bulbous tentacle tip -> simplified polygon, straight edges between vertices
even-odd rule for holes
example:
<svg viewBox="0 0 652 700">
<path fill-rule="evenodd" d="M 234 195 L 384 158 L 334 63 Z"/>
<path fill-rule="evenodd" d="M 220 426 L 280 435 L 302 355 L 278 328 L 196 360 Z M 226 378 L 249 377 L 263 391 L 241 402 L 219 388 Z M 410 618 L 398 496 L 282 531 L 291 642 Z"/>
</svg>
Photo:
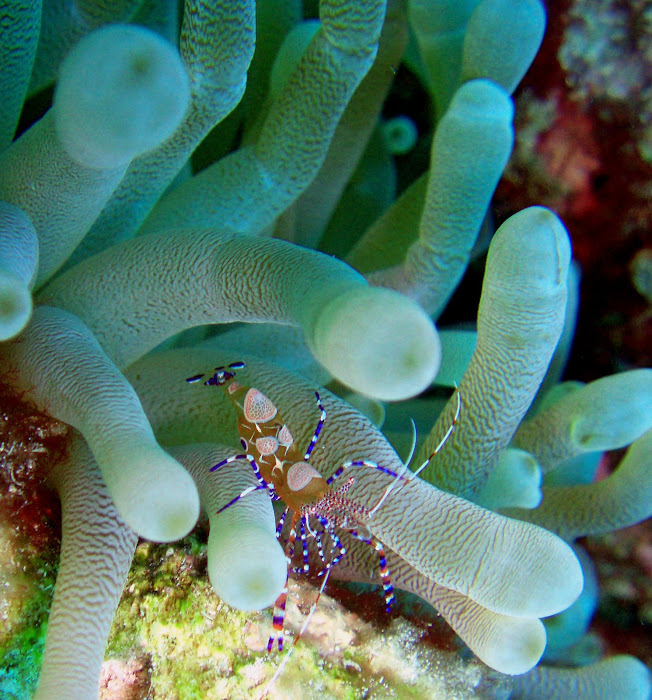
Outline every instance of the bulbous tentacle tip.
<svg viewBox="0 0 652 700">
<path fill-rule="evenodd" d="M 536 287 L 544 292 L 566 284 L 570 262 L 571 252 L 570 239 L 563 223 L 555 213 L 543 206 L 531 206 L 511 216 L 498 230 L 491 247 L 511 248 L 514 256 L 526 262 L 531 284 L 536 281 Z M 523 263 L 518 268 L 523 269 Z"/>
<path fill-rule="evenodd" d="M 9 339 L 20 333 L 27 324 L 30 318 L 33 306 L 31 292 L 21 277 L 10 271 L 0 269 L 0 341 Z"/>
<path fill-rule="evenodd" d="M 496 634 L 491 638 L 496 643 L 483 650 L 478 655 L 487 665 L 501 673 L 509 675 L 519 675 L 527 672 L 536 666 L 543 654 L 547 639 L 545 627 L 539 619 L 534 618 L 514 618 L 504 617 L 495 632 L 500 631 L 500 635 Z"/>
<path fill-rule="evenodd" d="M 282 548 L 274 534 L 257 525 L 239 522 L 234 523 L 233 527 L 222 529 L 211 529 L 208 541 L 208 572 L 211 585 L 223 601 L 232 607 L 242 610 L 261 610 L 273 604 L 284 588 L 287 576 L 287 562 Z"/>
<path fill-rule="evenodd" d="M 626 698 L 630 700 L 649 700 L 651 688 L 649 670 L 641 661 L 629 655 L 619 654 L 597 662 L 574 668 L 546 665 L 535 668 L 530 672 L 513 680 L 511 697 L 515 700 L 540 700 L 555 697 L 571 698 L 575 697 L 590 698 Z"/>
<path fill-rule="evenodd" d="M 441 360 L 441 343 L 432 321 L 422 308 L 406 296 L 389 289 L 364 287 L 339 295 L 324 307 L 314 327 L 312 344 L 316 357 L 337 379 L 357 392 L 376 399 L 392 401 L 405 399 L 419 394 L 431 384 L 439 368 Z"/>
<path fill-rule="evenodd" d="M 601 451 L 619 449 L 632 443 L 652 428 L 652 368 L 640 368 L 619 373 L 599 379 L 575 393 L 576 405 L 568 409 L 574 412 L 569 422 L 569 435 L 572 442 L 583 451 Z"/>
<path fill-rule="evenodd" d="M 63 146 L 72 158 L 88 167 L 104 169 L 126 165 L 132 158 L 155 147 L 172 134 L 182 120 L 190 101 L 190 83 L 184 64 L 176 48 L 157 34 L 143 27 L 116 24 L 106 26 L 87 35 L 77 44 L 63 62 L 54 98 L 55 129 Z"/>
<path fill-rule="evenodd" d="M 160 448 L 156 447 L 144 450 L 134 449 L 128 468 L 113 474 L 103 472 L 111 495 L 122 518 L 140 537 L 156 542 L 172 542 L 184 537 L 195 527 L 200 511 L 200 501 L 196 485 L 189 474 L 179 463 Z"/>
<path fill-rule="evenodd" d="M 566 609 L 575 602 L 582 592 L 584 581 L 581 565 L 573 549 L 562 539 L 542 527 L 500 516 L 500 538 L 495 533 L 492 538 L 492 546 L 484 549 L 480 566 L 464 594 L 484 607 L 501 615 L 519 618 L 541 618 L 556 614 Z M 485 525 L 486 532 L 490 531 L 490 518 Z M 519 566 L 515 567 L 510 564 L 519 559 Z"/>
<path fill-rule="evenodd" d="M 547 617 L 567 609 L 578 599 L 582 592 L 584 585 L 584 574 L 579 560 L 570 545 L 550 533 L 545 533 L 551 536 L 547 562 L 542 562 L 540 572 L 542 583 L 533 594 L 527 604 L 522 607 L 521 614 L 525 616 Z"/>
<path fill-rule="evenodd" d="M 537 52 L 543 39 L 546 21 L 545 9 L 540 0 L 494 0 L 490 2 L 478 3 L 467 24 L 464 41 L 462 67 L 462 81 L 480 77 L 487 77 L 504 88 L 507 92 L 512 93 L 526 72 Z"/>
<path fill-rule="evenodd" d="M 499 123 L 511 123 L 514 115 L 514 106 L 510 95 L 500 86 L 487 79 L 474 79 L 465 83 L 457 90 L 452 99 L 447 113 L 449 118 L 453 116 L 466 122 L 489 121 Z"/>
<path fill-rule="evenodd" d="M 632 656 L 623 654 L 612 657 L 604 662 L 611 661 L 611 671 L 615 681 L 613 686 L 617 693 L 622 692 L 622 697 L 627 697 L 633 700 L 649 700 L 652 693 L 652 676 L 647 666 L 638 659 Z"/>
</svg>

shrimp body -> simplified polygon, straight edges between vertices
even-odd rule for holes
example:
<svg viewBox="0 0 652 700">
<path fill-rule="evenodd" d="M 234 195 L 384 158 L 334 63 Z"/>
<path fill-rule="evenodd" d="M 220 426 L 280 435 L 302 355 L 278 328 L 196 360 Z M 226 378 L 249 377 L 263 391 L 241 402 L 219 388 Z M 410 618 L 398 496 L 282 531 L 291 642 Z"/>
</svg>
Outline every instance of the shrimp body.
<svg viewBox="0 0 652 700">
<path fill-rule="evenodd" d="M 235 372 L 245 368 L 244 362 L 234 362 L 225 367 L 216 367 L 213 375 L 203 382 L 206 386 L 218 386 L 224 390 L 238 412 L 238 431 L 243 452 L 223 460 L 210 469 L 215 471 L 236 460 L 248 460 L 259 483 L 258 487 L 250 487 L 222 507 L 218 512 L 225 510 L 253 491 L 266 489 L 273 500 L 282 500 L 286 507 L 279 520 L 276 531 L 277 538 L 281 539 L 286 528 L 287 515 L 291 513 L 284 550 L 288 565 L 288 573 L 307 574 L 310 570 L 309 539 L 313 539 L 323 568 L 316 575 L 324 577 L 319 593 L 306 622 L 310 619 L 332 569 L 347 553 L 338 535 L 337 529 L 343 529 L 375 550 L 379 560 L 379 571 L 384 591 L 386 610 L 390 610 L 394 597 L 383 544 L 372 534 L 366 525 L 401 479 L 409 481 L 417 476 L 441 449 L 450 435 L 460 413 L 461 401 L 458 390 L 458 404 L 454 419 L 445 435 L 423 464 L 406 478 L 404 472 L 397 473 L 368 459 L 356 459 L 343 462 L 327 480 L 308 462 L 326 421 L 326 413 L 319 394 L 314 392 L 320 415 L 309 445 L 302 455 L 287 424 L 271 399 L 254 387 L 245 386 L 235 379 Z M 375 469 L 393 477 L 393 481 L 373 508 L 369 509 L 346 495 L 356 479 L 351 475 L 339 486 L 333 488 L 333 483 L 348 470 L 359 467 Z M 273 622 L 274 633 L 270 636 L 267 647 L 270 652 L 277 641 L 279 651 L 283 650 L 283 629 L 288 587 L 288 578 L 274 605 Z M 280 674 L 290 655 L 291 649 L 270 682 L 268 690 Z M 294 563 L 297 538 L 301 543 L 300 562 Z M 207 375 L 199 374 L 185 380 L 190 383 L 198 382 Z M 294 641 L 295 645 L 301 635 L 302 629 Z"/>
<path fill-rule="evenodd" d="M 221 387 L 238 410 L 238 431 L 243 452 L 223 460 L 210 469 L 215 471 L 236 460 L 249 460 L 260 486 L 247 489 L 220 509 L 225 510 L 253 490 L 266 489 L 274 500 L 282 500 L 286 507 L 277 525 L 277 537 L 281 538 L 286 526 L 287 515 L 291 513 L 284 550 L 289 563 L 288 573 L 306 573 L 310 572 L 309 539 L 314 539 L 319 558 L 324 566 L 317 575 L 328 574 L 347 552 L 335 529 L 340 528 L 374 548 L 378 554 L 387 610 L 391 608 L 394 597 L 383 546 L 365 526 L 372 512 L 346 495 L 356 478 L 351 476 L 338 486 L 332 484 L 347 470 L 358 467 L 374 468 L 399 479 L 403 477 L 369 460 L 361 459 L 346 461 L 326 480 L 309 462 L 326 420 L 326 414 L 319 393 L 315 392 L 320 418 L 305 453 L 301 453 L 287 424 L 272 401 L 258 389 L 244 385 L 235 379 L 235 371 L 244 368 L 244 363 L 236 362 L 224 367 L 215 368 L 215 373 L 204 381 L 204 385 Z M 269 638 L 268 649 L 278 640 L 279 651 L 283 645 L 283 624 L 288 582 L 275 604 L 273 625 L 276 635 Z M 295 564 L 296 539 L 301 541 L 301 552 Z M 191 383 L 199 381 L 207 375 L 201 374 L 186 379 Z"/>
<path fill-rule="evenodd" d="M 238 431 L 243 450 L 254 458 L 264 481 L 273 485 L 275 494 L 293 511 L 300 511 L 302 507 L 318 501 L 328 493 L 329 487 L 326 481 L 315 468 L 310 465 L 299 451 L 289 428 L 270 399 L 257 389 L 244 386 L 234 380 L 226 388 L 229 397 L 239 410 Z"/>
</svg>

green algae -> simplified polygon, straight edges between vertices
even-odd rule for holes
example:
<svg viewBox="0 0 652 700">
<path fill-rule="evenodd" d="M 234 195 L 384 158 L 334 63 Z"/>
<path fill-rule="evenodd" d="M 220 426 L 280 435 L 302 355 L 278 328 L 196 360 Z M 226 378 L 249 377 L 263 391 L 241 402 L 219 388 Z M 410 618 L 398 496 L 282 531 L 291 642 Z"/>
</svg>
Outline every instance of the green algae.
<svg viewBox="0 0 652 700">
<path fill-rule="evenodd" d="M 29 700 L 35 691 L 45 643 L 48 616 L 51 606 L 58 567 L 57 508 L 48 489 L 44 487 L 44 474 L 65 454 L 68 432 L 66 426 L 34 410 L 33 406 L 23 402 L 4 382 L 0 380 L 0 697 L 4 700 Z"/>
<path fill-rule="evenodd" d="M 259 612 L 240 612 L 227 607 L 211 589 L 206 573 L 206 547 L 199 537 L 191 536 L 174 546 L 143 543 L 138 546 L 120 605 L 116 614 L 104 659 L 127 664 L 135 659 L 149 667 L 149 696 L 174 700 L 212 700 L 260 698 L 304 622 L 318 593 L 309 583 L 290 580 L 286 622 L 286 651 L 266 653 L 267 640 L 272 628 L 272 609 Z M 469 698 L 478 697 L 475 691 L 485 672 L 480 664 L 463 660 L 456 654 L 437 650 L 423 642 L 424 630 L 396 615 L 379 624 L 367 622 L 323 593 L 300 642 L 292 649 L 292 656 L 266 697 L 272 700 L 315 699 L 361 700 L 365 698 L 418 700 L 425 697 Z"/>
<path fill-rule="evenodd" d="M 47 629 L 47 620 L 51 605 L 57 566 L 45 556 L 33 552 L 29 545 L 17 549 L 13 558 L 3 556 L 0 577 L 3 599 L 3 611 L 7 602 L 12 604 L 7 606 L 8 614 L 3 614 L 3 630 L 0 634 L 0 697 L 4 700 L 30 700 L 37 684 Z M 9 595 L 13 600 L 7 601 Z"/>
</svg>

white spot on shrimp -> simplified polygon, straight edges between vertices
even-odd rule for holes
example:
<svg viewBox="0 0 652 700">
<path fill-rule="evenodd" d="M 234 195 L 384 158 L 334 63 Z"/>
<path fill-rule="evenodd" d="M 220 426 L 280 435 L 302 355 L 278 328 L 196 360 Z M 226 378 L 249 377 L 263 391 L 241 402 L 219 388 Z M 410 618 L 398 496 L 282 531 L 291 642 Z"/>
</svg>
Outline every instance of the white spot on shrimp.
<svg viewBox="0 0 652 700">
<path fill-rule="evenodd" d="M 321 478 L 321 474 L 311 465 L 306 462 L 297 462 L 290 467 L 287 473 L 287 484 L 290 490 L 295 491 L 299 491 L 305 487 L 314 478 Z"/>
<path fill-rule="evenodd" d="M 250 388 L 245 396 L 243 410 L 245 418 L 252 423 L 264 423 L 272 419 L 277 414 L 277 409 L 270 399 L 261 392 L 254 388 Z"/>
<path fill-rule="evenodd" d="M 255 444 L 257 450 L 261 456 L 271 455 L 275 453 L 278 448 L 279 444 L 278 440 L 272 436 L 266 436 L 257 438 Z"/>
<path fill-rule="evenodd" d="M 284 424 L 279 431 L 277 436 L 279 444 L 285 447 L 290 447 L 293 443 L 293 437 L 288 427 Z"/>
</svg>

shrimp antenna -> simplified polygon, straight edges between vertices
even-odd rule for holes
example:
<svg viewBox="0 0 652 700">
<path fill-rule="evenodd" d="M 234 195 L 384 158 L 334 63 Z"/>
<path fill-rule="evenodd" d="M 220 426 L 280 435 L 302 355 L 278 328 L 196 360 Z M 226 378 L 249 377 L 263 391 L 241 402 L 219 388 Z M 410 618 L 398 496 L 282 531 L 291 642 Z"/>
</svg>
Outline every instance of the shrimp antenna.
<svg viewBox="0 0 652 700">
<path fill-rule="evenodd" d="M 417 442 L 417 428 L 414 420 L 410 416 L 410 421 L 412 425 L 412 429 L 413 435 L 411 448 L 402 468 L 397 474 L 395 478 L 385 491 L 382 497 L 369 513 L 369 519 L 375 514 L 398 483 L 409 469 L 409 465 L 415 453 Z M 407 479 L 411 480 L 412 476 Z"/>
<path fill-rule="evenodd" d="M 432 459 L 442 448 L 450 436 L 459 418 L 461 410 L 461 396 L 456 382 L 455 384 L 457 395 L 457 407 L 452 421 L 447 431 L 436 447 L 424 462 L 415 472 L 411 472 L 409 476 L 405 479 L 401 489 L 421 473 L 428 465 Z M 414 456 L 414 452 L 416 445 L 416 426 L 411 418 L 414 428 L 414 441 L 412 449 L 408 459 L 405 463 L 403 469 L 397 474 L 395 479 L 387 488 L 385 492 L 379 501 L 370 512 L 368 520 L 374 515 L 408 470 L 408 466 Z"/>
<path fill-rule="evenodd" d="M 410 421 L 412 426 L 412 444 L 407 458 L 405 461 L 405 466 L 407 470 L 413 458 L 416 449 L 417 441 L 417 428 L 414 419 L 410 417 Z"/>
<path fill-rule="evenodd" d="M 409 481 L 413 479 L 417 476 L 427 467 L 431 460 L 442 448 L 450 436 L 459 418 L 461 410 L 461 395 L 457 386 L 455 383 L 457 394 L 457 407 L 452 421 L 447 431 L 438 444 L 421 466 L 416 470 L 408 480 Z"/>
</svg>

